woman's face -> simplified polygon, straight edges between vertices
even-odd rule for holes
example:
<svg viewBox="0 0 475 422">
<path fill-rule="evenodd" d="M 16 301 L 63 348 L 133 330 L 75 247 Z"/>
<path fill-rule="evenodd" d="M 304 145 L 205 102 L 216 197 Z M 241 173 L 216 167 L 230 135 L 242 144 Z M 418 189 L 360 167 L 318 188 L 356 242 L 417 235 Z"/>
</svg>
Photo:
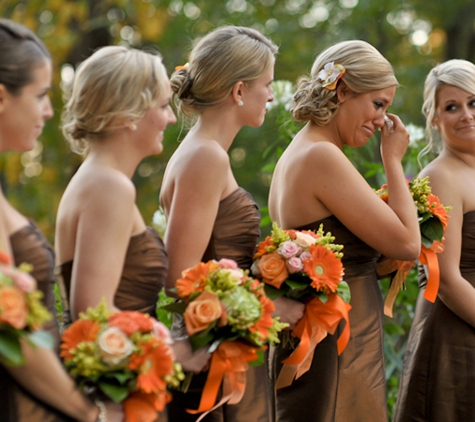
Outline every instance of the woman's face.
<svg viewBox="0 0 475 422">
<path fill-rule="evenodd" d="M 11 95 L 2 84 L 0 87 L 0 151 L 13 150 L 22 152 L 31 150 L 34 146 L 36 140 L 42 132 L 46 120 L 52 117 L 54 113 L 48 94 L 51 85 L 52 71 L 52 65 L 50 60 L 44 60 L 32 70 L 33 81 L 23 87 L 19 95 Z"/>
<path fill-rule="evenodd" d="M 339 84 L 339 99 L 341 104 L 337 117 L 339 124 L 339 131 L 342 143 L 352 147 L 357 147 L 365 145 L 377 129 L 383 127 L 385 123 L 385 117 L 387 109 L 392 103 L 396 89 L 394 86 L 361 94 L 356 94 L 350 90 L 345 86 L 341 89 Z"/>
<path fill-rule="evenodd" d="M 243 105 L 239 111 L 243 113 L 243 124 L 249 126 L 254 127 L 258 127 L 262 125 L 264 121 L 266 112 L 266 104 L 273 101 L 274 97 L 271 85 L 274 77 L 274 66 L 271 66 L 261 77 L 251 83 L 243 85 L 243 93 L 242 97 Z"/>
<path fill-rule="evenodd" d="M 459 88 L 452 85 L 443 85 L 440 89 L 437 96 L 437 104 L 435 116 L 432 123 L 438 128 L 444 141 L 445 145 L 457 149 L 465 150 L 469 146 L 473 147 L 475 139 L 475 95 L 467 92 Z"/>
<path fill-rule="evenodd" d="M 167 80 L 165 84 L 165 88 L 155 105 L 149 109 L 147 111 L 143 118 L 137 123 L 138 128 L 137 132 L 147 145 L 146 155 L 162 153 L 163 147 L 164 131 L 168 125 L 176 123 L 176 117 L 170 105 L 171 91 L 170 82 Z"/>
</svg>

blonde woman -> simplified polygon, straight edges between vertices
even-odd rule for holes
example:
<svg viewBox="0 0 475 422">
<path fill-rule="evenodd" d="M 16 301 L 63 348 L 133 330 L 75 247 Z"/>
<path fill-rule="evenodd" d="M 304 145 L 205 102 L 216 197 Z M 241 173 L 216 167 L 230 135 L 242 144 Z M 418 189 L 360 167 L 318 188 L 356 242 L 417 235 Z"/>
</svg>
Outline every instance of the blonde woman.
<svg viewBox="0 0 475 422">
<path fill-rule="evenodd" d="M 167 164 L 160 196 L 160 200 L 168 220 L 165 242 L 168 250 L 170 266 L 167 287 L 171 289 L 184 270 L 200 262 L 212 259 L 229 258 L 236 260 L 240 268 L 249 269 L 260 233 L 260 217 L 257 206 L 248 192 L 238 186 L 233 174 L 229 159 L 228 152 L 237 134 L 243 126 L 259 127 L 264 121 L 267 101 L 273 101 L 272 85 L 276 46 L 257 31 L 249 28 L 229 26 L 218 28 L 197 42 L 190 54 L 188 63 L 173 74 L 171 81 L 175 102 L 181 114 L 196 121 Z M 205 421 L 248 421 L 269 422 L 267 378 L 265 365 L 248 369 L 246 390 L 240 404 L 222 406 L 206 416 Z M 168 408 L 169 422 L 195 421 L 198 416 L 188 414 L 185 409 L 197 409 L 207 374 L 204 372 L 194 377 L 187 394 L 176 392 Z"/>
<path fill-rule="evenodd" d="M 438 65 L 430 71 L 425 82 L 423 112 L 426 117 L 426 129 L 429 150 L 438 143 L 439 155 L 421 173 L 421 177 L 429 176 L 433 193 L 438 196 L 443 204 L 453 206 L 445 235 L 444 252 L 438 255 L 440 270 L 440 286 L 437 301 L 433 304 L 423 298 L 427 281 L 424 271 L 420 271 L 420 291 L 407 348 L 394 420 L 399 422 L 413 421 L 450 422 L 475 420 L 475 405 L 472 399 L 472 386 L 475 381 L 475 313 L 474 309 L 475 297 L 475 198 L 473 194 L 475 187 L 475 64 L 464 60 L 450 60 Z"/>
<path fill-rule="evenodd" d="M 341 322 L 335 335 L 330 335 L 317 345 L 310 370 L 287 387 L 277 390 L 275 394 L 276 421 L 384 422 L 387 418 L 383 341 L 383 303 L 377 281 L 375 267 L 380 254 L 396 259 L 411 260 L 418 258 L 420 243 L 417 215 L 406 183 L 401 161 L 409 141 L 408 133 L 398 116 L 385 114 L 392 103 L 398 83 L 390 64 L 374 47 L 363 41 L 344 41 L 328 48 L 316 58 L 310 75 L 299 82 L 291 111 L 295 120 L 307 123 L 303 129 L 299 131 L 277 163 L 270 190 L 269 208 L 272 219 L 285 229 L 317 230 L 320 224 L 336 237 L 335 243 L 343 244 L 345 276 L 351 291 L 351 309 L 349 313 L 351 336 L 343 353 L 338 357 L 336 340 L 346 322 Z M 342 151 L 344 145 L 351 147 L 364 146 L 377 130 L 381 130 L 381 153 L 389 190 L 389 206 L 379 198 Z M 279 374 L 282 361 L 294 351 L 291 346 L 273 348 L 272 365 L 274 378 Z M 386 118 L 390 120 L 391 128 L 385 124 Z"/>
<path fill-rule="evenodd" d="M 48 95 L 51 84 L 52 68 L 51 56 L 41 41 L 27 28 L 10 20 L 0 19 L 0 153 L 9 150 L 24 152 L 32 149 L 47 119 L 53 117 L 53 110 Z M 59 422 L 73 419 L 86 422 L 104 421 L 104 414 L 100 408 L 106 409 L 107 421 L 122 421 L 121 406 L 106 404 L 99 407 L 81 394 L 52 350 L 41 348 L 32 348 L 26 341 L 22 346 L 26 364 L 19 367 L 7 367 L 0 364 L 0 420 L 7 422 Z M 55 297 L 53 292 L 54 278 L 54 253 L 43 235 L 33 221 L 23 215 L 11 205 L 0 190 L 0 246 L 4 252 L 10 253 L 16 265 L 26 262 L 33 266 L 32 274 L 44 296 L 42 301 L 54 315 Z M 58 347 L 59 334 L 55 318 L 50 325 L 45 327 L 53 336 Z"/>
<path fill-rule="evenodd" d="M 85 154 L 84 161 L 67 186 L 58 208 L 55 243 L 59 271 L 73 320 L 90 306 L 95 306 L 104 298 L 109 310 L 134 310 L 156 316 L 156 304 L 167 275 L 168 262 L 162 241 L 153 229 L 146 226 L 135 202 L 136 190 L 131 179 L 140 161 L 147 156 L 161 153 L 165 127 L 177 121 L 169 104 L 171 94 L 169 80 L 159 55 L 117 46 L 101 48 L 82 63 L 77 70 L 71 95 L 63 116 L 63 133 L 74 151 Z M 195 361 L 187 342 L 181 341 L 174 344 L 177 359 L 194 370 Z M 208 356 L 204 352 L 197 356 L 199 370 L 207 362 Z"/>
</svg>

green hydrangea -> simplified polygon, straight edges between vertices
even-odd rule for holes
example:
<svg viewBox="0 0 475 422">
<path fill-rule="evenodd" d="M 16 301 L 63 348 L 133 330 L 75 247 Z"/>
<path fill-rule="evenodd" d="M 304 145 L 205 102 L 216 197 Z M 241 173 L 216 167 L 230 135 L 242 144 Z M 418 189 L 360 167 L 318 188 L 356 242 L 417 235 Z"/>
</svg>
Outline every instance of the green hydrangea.
<svg viewBox="0 0 475 422">
<path fill-rule="evenodd" d="M 221 300 L 226 309 L 229 324 L 233 326 L 237 330 L 245 330 L 251 327 L 259 320 L 262 311 L 260 302 L 255 295 L 244 288 L 239 286 L 233 290 L 226 292 L 226 294 L 222 296 Z"/>
</svg>

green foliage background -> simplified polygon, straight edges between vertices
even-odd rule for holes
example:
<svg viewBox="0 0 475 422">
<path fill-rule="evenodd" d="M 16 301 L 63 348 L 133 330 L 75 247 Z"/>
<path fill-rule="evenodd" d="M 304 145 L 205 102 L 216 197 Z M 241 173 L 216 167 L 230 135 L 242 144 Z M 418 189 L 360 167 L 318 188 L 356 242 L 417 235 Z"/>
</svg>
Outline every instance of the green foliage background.
<svg viewBox="0 0 475 422">
<path fill-rule="evenodd" d="M 419 0 L 231 0 L 224 1 L 192 0 L 0 0 L 0 15 L 25 24 L 39 34 L 52 53 L 54 61 L 54 81 L 51 95 L 56 116 L 48 123 L 35 151 L 23 154 L 9 152 L 0 157 L 0 180 L 8 198 L 20 211 L 37 222 L 53 243 L 56 209 L 65 186 L 81 162 L 81 158 L 71 153 L 59 130 L 63 98 L 61 86 L 61 70 L 66 63 L 75 66 L 100 46 L 111 44 L 126 44 L 137 48 L 154 47 L 160 51 L 170 72 L 178 65 L 185 63 L 193 40 L 220 25 L 233 24 L 256 27 L 280 46 L 275 71 L 275 79 L 293 85 L 300 76 L 308 72 L 316 55 L 328 45 L 347 39 L 364 39 L 381 51 L 393 65 L 401 85 L 390 111 L 399 115 L 405 123 L 421 127 L 424 123 L 421 113 L 423 81 L 430 68 L 439 62 L 452 58 L 475 60 L 475 9 L 471 0 L 441 0 L 434 2 Z M 270 111 L 262 128 L 243 128 L 230 150 L 232 166 L 239 184 L 252 193 L 259 204 L 263 215 L 263 235 L 269 234 L 269 221 L 266 211 L 268 190 L 275 162 L 299 126 L 290 121 L 287 109 L 289 102 L 283 83 L 275 84 L 277 101 Z M 404 348 L 413 315 L 417 291 L 414 271 L 409 276 L 406 290 L 400 294 L 396 303 L 394 320 L 387 319 L 385 347 L 387 360 L 388 402 L 391 414 L 395 399 Z M 150 157 L 142 162 L 133 178 L 138 190 L 138 205 L 148 223 L 158 206 L 158 196 L 164 168 L 168 159 L 186 132 L 178 123 L 166 131 L 165 150 L 159 157 Z M 364 148 L 344 150 L 372 186 L 378 188 L 384 181 L 377 139 L 372 139 Z M 418 174 L 417 154 L 424 144 L 423 138 L 412 142 L 404 162 L 408 177 Z M 380 284 L 385 295 L 388 285 L 387 280 Z"/>
</svg>

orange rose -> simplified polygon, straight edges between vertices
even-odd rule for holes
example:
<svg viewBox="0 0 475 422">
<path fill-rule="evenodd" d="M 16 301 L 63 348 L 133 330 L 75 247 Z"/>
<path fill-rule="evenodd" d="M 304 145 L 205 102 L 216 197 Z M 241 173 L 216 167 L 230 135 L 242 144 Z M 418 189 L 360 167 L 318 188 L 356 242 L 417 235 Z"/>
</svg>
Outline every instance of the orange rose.
<svg viewBox="0 0 475 422">
<path fill-rule="evenodd" d="M 133 350 L 133 344 L 125 334 L 118 327 L 109 327 L 100 334 L 98 340 L 101 357 L 105 364 L 112 366 L 116 366 L 123 362 L 126 358 L 132 354 Z"/>
<path fill-rule="evenodd" d="M 264 282 L 273 286 L 280 289 L 282 283 L 288 278 L 288 273 L 286 267 L 286 263 L 277 252 L 273 252 L 269 254 L 263 256 L 260 260 L 257 265 L 262 277 Z"/>
<path fill-rule="evenodd" d="M 184 313 L 185 324 L 188 334 L 191 335 L 206 329 L 215 321 L 220 318 L 225 318 L 225 311 L 218 297 L 212 293 L 205 291 L 198 296 L 195 300 L 189 303 Z"/>
<path fill-rule="evenodd" d="M 11 287 L 4 287 L 0 289 L 0 322 L 6 323 L 17 329 L 22 329 L 26 327 L 28 309 L 26 300 L 23 294 L 18 289 Z"/>
</svg>

